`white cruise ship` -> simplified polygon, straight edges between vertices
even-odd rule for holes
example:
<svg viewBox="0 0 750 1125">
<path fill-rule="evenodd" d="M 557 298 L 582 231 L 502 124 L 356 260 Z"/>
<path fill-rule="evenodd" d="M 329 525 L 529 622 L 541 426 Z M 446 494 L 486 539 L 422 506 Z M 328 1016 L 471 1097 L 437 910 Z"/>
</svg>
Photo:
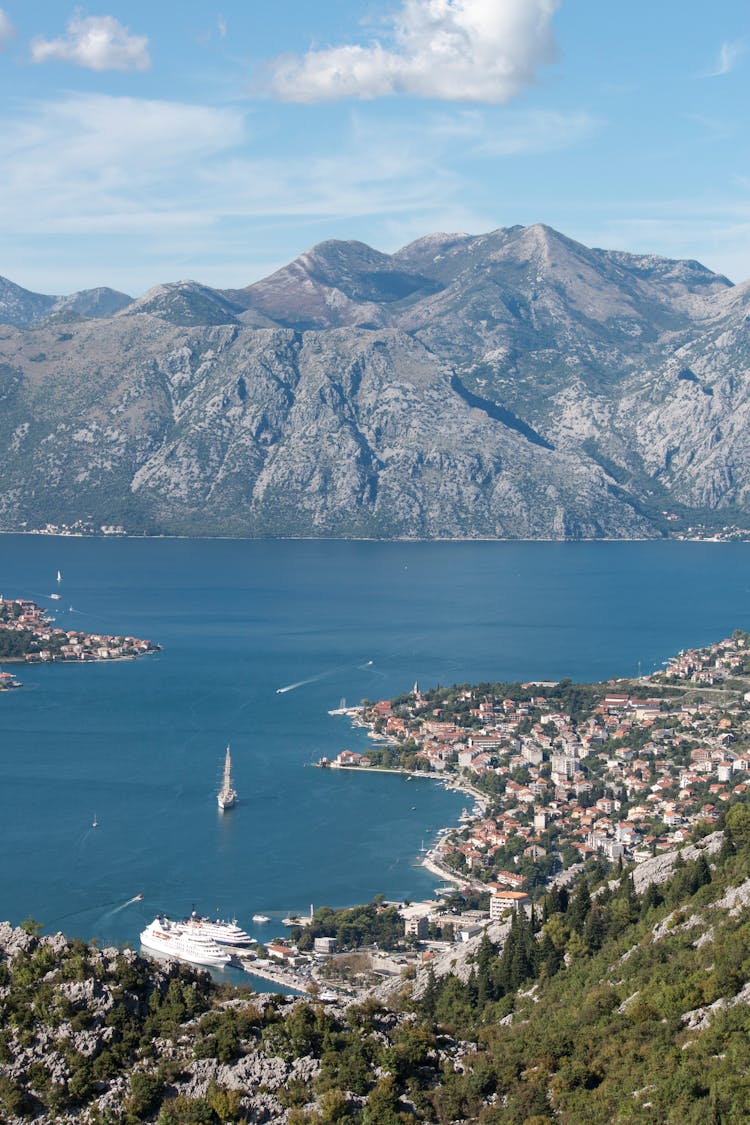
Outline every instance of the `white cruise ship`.
<svg viewBox="0 0 750 1125">
<path fill-rule="evenodd" d="M 231 959 L 231 955 L 214 940 L 205 934 L 186 928 L 185 924 L 173 922 L 166 918 L 157 917 L 140 934 L 141 945 L 147 950 L 151 950 L 182 961 L 187 961 L 195 964 L 221 967 L 227 965 Z"/>
<path fill-rule="evenodd" d="M 231 947 L 243 947 L 253 944 L 253 938 L 244 930 L 237 925 L 236 919 L 229 922 L 218 919 L 214 920 L 201 916 L 194 911 L 190 917 L 181 925 L 185 927 L 185 932 L 191 935 L 202 935 L 209 938 L 220 945 Z"/>
</svg>

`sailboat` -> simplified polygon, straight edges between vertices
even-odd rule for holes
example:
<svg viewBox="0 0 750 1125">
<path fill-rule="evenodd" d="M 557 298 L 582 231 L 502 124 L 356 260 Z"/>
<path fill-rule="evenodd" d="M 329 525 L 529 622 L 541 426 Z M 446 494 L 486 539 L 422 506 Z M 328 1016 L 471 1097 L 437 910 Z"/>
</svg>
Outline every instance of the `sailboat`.
<svg viewBox="0 0 750 1125">
<path fill-rule="evenodd" d="M 60 600 L 61 596 L 59 593 L 53 593 L 49 596 L 53 600 Z M 57 583 L 60 584 L 62 580 L 62 576 L 60 571 L 58 568 L 57 573 Z"/>
<path fill-rule="evenodd" d="M 95 812 L 91 827 L 93 828 L 97 828 L 98 827 L 98 823 L 96 814 Z"/>
<path fill-rule="evenodd" d="M 228 745 L 226 751 L 223 778 L 221 788 L 217 796 L 218 806 L 223 811 L 232 807 L 236 804 L 237 794 L 232 785 L 231 770 L 231 763 L 230 746 Z"/>
<path fill-rule="evenodd" d="M 62 579 L 61 571 L 58 568 L 57 573 L 57 584 L 61 583 Z"/>
</svg>

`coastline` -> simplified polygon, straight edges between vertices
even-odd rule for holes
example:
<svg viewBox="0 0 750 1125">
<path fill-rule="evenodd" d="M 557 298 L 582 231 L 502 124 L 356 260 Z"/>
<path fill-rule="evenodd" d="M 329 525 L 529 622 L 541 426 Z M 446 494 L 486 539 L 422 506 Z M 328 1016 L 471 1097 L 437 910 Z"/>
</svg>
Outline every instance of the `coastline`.
<svg viewBox="0 0 750 1125">
<path fill-rule="evenodd" d="M 640 543 L 673 542 L 724 544 L 749 543 L 750 537 L 739 538 L 712 536 L 664 535 L 656 531 L 650 536 L 609 537 L 593 536 L 585 538 L 549 537 L 442 536 L 428 537 L 405 536 L 387 537 L 376 537 L 357 535 L 304 536 L 203 534 L 194 531 L 190 533 L 154 532 L 128 532 L 106 533 L 99 531 L 47 531 L 42 529 L 16 530 L 0 530 L 0 536 L 22 536 L 67 539 L 126 540 L 180 540 L 244 542 L 338 542 L 420 544 L 443 543 L 546 543 L 561 544 L 600 543 Z"/>
<path fill-rule="evenodd" d="M 247 974 L 293 990 L 301 995 L 305 995 L 305 990 L 295 975 L 275 966 L 267 965 L 258 966 L 257 962 L 246 959 L 239 958 L 242 972 Z"/>
<path fill-rule="evenodd" d="M 345 771 L 371 775 L 382 774 L 396 774 L 408 779 L 433 781 L 442 784 L 445 789 L 454 790 L 470 796 L 476 805 L 486 804 L 489 800 L 488 795 L 475 788 L 468 779 L 454 775 L 446 776 L 432 772 L 410 770 L 372 765 L 365 767 L 354 765 L 342 765 L 329 763 L 323 764 L 317 762 L 312 764 L 314 768 L 327 769 L 344 772 Z M 397 745 L 395 740 L 384 740 L 382 736 L 378 736 L 380 741 L 386 741 L 390 744 Z M 443 828 L 438 832 L 447 830 Z"/>
<path fill-rule="evenodd" d="M 489 796 L 476 788 L 467 777 L 454 774 L 447 775 L 439 773 L 374 765 L 362 766 L 354 764 L 342 764 L 323 759 L 314 763 L 315 768 L 354 772 L 361 774 L 398 774 L 406 779 L 425 780 L 439 783 L 447 790 L 452 790 L 467 795 L 474 803 L 470 819 L 474 820 L 483 815 L 489 802 Z M 479 881 L 460 875 L 442 862 L 435 850 L 440 839 L 457 826 L 443 825 L 435 832 L 435 841 L 418 864 L 445 882 L 450 882 L 460 889 L 478 889 L 484 887 Z M 357 706 L 337 709 L 328 713 L 340 717 L 346 717 L 352 726 L 367 730 L 371 740 L 387 746 L 398 746 L 398 740 L 388 735 L 374 734 L 372 725 L 363 718 L 363 707 Z"/>
</svg>

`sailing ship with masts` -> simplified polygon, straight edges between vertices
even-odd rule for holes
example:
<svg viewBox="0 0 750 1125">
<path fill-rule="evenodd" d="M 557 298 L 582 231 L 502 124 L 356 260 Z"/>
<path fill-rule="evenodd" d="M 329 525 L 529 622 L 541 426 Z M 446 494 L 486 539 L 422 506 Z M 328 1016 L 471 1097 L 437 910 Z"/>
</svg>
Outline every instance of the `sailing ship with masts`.
<svg viewBox="0 0 750 1125">
<path fill-rule="evenodd" d="M 233 787 L 231 775 L 231 761 L 230 746 L 228 745 L 226 751 L 223 775 L 222 784 L 217 796 L 218 806 L 223 811 L 233 807 L 236 803 L 237 799 L 237 793 Z"/>
</svg>

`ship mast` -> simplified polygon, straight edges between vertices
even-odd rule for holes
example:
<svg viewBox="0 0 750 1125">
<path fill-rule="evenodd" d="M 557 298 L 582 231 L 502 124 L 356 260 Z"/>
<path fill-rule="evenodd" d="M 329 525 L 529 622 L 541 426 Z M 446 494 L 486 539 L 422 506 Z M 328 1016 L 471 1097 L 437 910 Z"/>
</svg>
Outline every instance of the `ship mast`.
<svg viewBox="0 0 750 1125">
<path fill-rule="evenodd" d="M 231 766 L 230 747 L 228 744 L 226 751 L 222 789 L 222 793 L 227 794 L 230 792 L 232 787 L 231 782 Z"/>
<path fill-rule="evenodd" d="M 227 745 L 221 788 L 217 796 L 220 809 L 224 810 L 233 807 L 236 801 L 236 793 L 232 785 L 230 745 Z"/>
</svg>

